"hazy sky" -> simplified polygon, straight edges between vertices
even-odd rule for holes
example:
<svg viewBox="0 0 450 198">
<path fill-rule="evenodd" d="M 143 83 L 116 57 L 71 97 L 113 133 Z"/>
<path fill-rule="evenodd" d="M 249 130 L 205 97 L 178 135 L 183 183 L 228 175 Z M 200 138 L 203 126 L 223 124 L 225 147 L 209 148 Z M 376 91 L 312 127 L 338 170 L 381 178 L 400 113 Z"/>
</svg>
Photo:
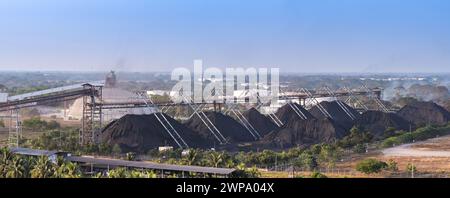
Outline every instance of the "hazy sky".
<svg viewBox="0 0 450 198">
<path fill-rule="evenodd" d="M 280 67 L 282 72 L 450 72 L 450 1 L 444 0 L 179 0 L 0 0 L 0 70 L 80 70 L 169 71 L 173 68 L 182 66 L 192 68 L 193 59 L 203 59 L 205 66 Z"/>
</svg>

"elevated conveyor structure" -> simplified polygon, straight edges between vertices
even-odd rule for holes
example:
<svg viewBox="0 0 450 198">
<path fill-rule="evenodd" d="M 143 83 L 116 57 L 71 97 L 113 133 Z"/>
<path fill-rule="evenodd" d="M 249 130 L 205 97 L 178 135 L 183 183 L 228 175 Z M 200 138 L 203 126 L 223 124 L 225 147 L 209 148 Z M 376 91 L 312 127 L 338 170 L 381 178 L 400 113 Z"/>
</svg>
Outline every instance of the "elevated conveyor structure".
<svg viewBox="0 0 450 198">
<path fill-rule="evenodd" d="M 83 99 L 83 104 L 80 135 L 80 143 L 84 145 L 98 143 L 98 139 L 99 133 L 103 125 L 103 114 L 102 110 L 107 109 L 152 108 L 159 109 L 162 111 L 172 107 L 184 106 L 192 110 L 194 114 L 204 118 L 203 112 L 200 110 L 209 107 L 214 107 L 214 110 L 220 110 L 228 105 L 225 101 L 228 101 L 226 96 L 224 101 L 206 102 L 196 102 L 186 99 L 179 103 L 174 103 L 170 101 L 160 102 L 154 102 L 149 98 L 143 98 L 126 101 L 105 101 L 102 99 L 103 81 L 83 83 L 73 85 L 49 89 L 7 97 L 7 100 L 0 102 L 0 112 L 9 112 L 10 123 L 9 138 L 8 142 L 10 147 L 18 147 L 21 134 L 21 123 L 18 111 L 23 108 L 69 101 L 81 98 Z M 301 105 L 306 107 L 308 103 L 319 105 L 317 98 L 335 98 L 347 97 L 356 100 L 356 96 L 369 96 L 376 101 L 382 111 L 389 111 L 380 100 L 382 90 L 378 88 L 369 89 L 365 85 L 360 88 L 354 89 L 347 88 L 334 91 L 327 89 L 326 91 L 302 89 L 296 91 L 280 93 L 278 97 L 281 100 L 289 102 L 297 99 Z M 220 143 L 226 143 L 227 139 L 218 131 L 214 125 L 211 125 L 209 120 L 205 118 L 204 122 L 211 130 Z M 256 139 L 261 138 L 258 132 L 244 119 L 239 120 Z M 249 103 L 249 94 L 238 97 L 233 97 L 233 101 L 240 104 Z M 284 124 L 272 113 L 267 115 L 280 127 Z M 260 97 L 254 105 L 258 107 L 265 105 L 271 105 L 261 103 Z M 179 139 L 180 147 L 189 147 Z M 300 118 L 304 119 L 302 114 L 294 107 L 295 112 L 299 114 Z M 332 117 L 322 108 L 320 108 L 327 117 Z M 240 119 L 240 112 L 235 111 L 236 116 Z M 369 109 L 364 105 L 363 111 Z M 341 107 L 345 105 L 340 102 Z"/>
<path fill-rule="evenodd" d="M 0 102 L 0 112 L 9 112 L 11 121 L 9 132 L 9 138 L 8 142 L 10 147 L 17 147 L 18 145 L 21 129 L 21 122 L 18 114 L 18 110 L 25 108 L 41 105 L 50 104 L 57 102 L 71 101 L 82 97 L 84 102 L 83 107 L 82 129 L 80 131 L 80 143 L 84 144 L 95 143 L 96 139 L 96 134 L 101 126 L 101 108 L 100 111 L 93 105 L 88 105 L 88 101 L 93 104 L 97 104 L 96 100 L 101 100 L 101 97 L 103 82 L 93 82 L 89 83 L 83 83 L 67 86 L 49 89 L 12 96 L 8 97 L 6 102 Z"/>
</svg>

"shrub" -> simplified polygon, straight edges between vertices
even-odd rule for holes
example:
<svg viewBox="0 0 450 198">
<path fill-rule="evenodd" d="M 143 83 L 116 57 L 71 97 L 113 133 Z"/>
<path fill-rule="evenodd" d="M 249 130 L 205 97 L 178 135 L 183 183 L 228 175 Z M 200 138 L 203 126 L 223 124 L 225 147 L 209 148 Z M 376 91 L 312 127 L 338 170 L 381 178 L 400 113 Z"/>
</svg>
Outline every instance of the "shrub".
<svg viewBox="0 0 450 198">
<path fill-rule="evenodd" d="M 448 124 L 445 126 L 439 127 L 427 126 L 416 129 L 414 132 L 408 133 L 404 133 L 397 136 L 388 138 L 384 140 L 380 145 L 384 148 L 391 147 L 395 145 L 398 145 L 411 142 L 416 141 L 424 140 L 436 137 L 437 136 L 445 135 L 450 133 L 450 127 Z"/>
<path fill-rule="evenodd" d="M 396 145 L 402 144 L 401 143 L 397 137 L 391 137 L 386 139 L 381 143 L 381 147 L 385 148 L 392 147 Z"/>
<path fill-rule="evenodd" d="M 132 152 L 128 152 L 127 154 L 126 152 L 126 160 L 131 161 L 137 160 L 136 159 L 136 153 Z"/>
<path fill-rule="evenodd" d="M 318 166 L 316 158 L 310 153 L 308 152 L 304 152 L 296 159 L 295 164 L 296 166 L 310 170 L 314 170 Z"/>
<path fill-rule="evenodd" d="M 371 159 L 366 159 L 360 162 L 356 165 L 356 170 L 364 173 L 367 174 L 377 173 L 388 167 L 388 163 L 387 165 L 385 162 L 370 158 Z"/>
<path fill-rule="evenodd" d="M 398 172 L 398 169 L 397 162 L 391 159 L 390 159 L 387 164 L 387 168 L 385 169 L 396 172 L 397 170 Z"/>
<path fill-rule="evenodd" d="M 360 144 L 355 145 L 353 149 L 354 152 L 357 153 L 365 153 L 366 151 L 366 147 L 365 145 L 360 143 Z"/>
<path fill-rule="evenodd" d="M 58 122 L 54 121 L 47 122 L 47 121 L 42 120 L 38 117 L 34 117 L 30 119 L 28 119 L 23 121 L 23 126 L 25 129 L 37 131 L 42 131 L 58 129 L 60 128 L 60 124 Z"/>
<path fill-rule="evenodd" d="M 123 153 L 122 152 L 122 151 L 119 145 L 117 144 L 115 144 L 112 149 L 112 153 L 117 154 Z"/>
<path fill-rule="evenodd" d="M 341 147 L 345 148 L 349 148 L 354 146 L 358 144 L 362 144 L 371 142 L 373 140 L 373 136 L 370 133 L 362 131 L 363 130 L 358 127 L 354 126 L 354 127 L 350 129 L 350 134 L 346 136 L 338 142 L 338 145 Z"/>
<path fill-rule="evenodd" d="M 327 176 L 317 171 L 313 171 L 315 172 L 312 172 L 311 177 L 312 178 L 327 178 Z"/>
<path fill-rule="evenodd" d="M 409 172 L 416 172 L 417 170 L 416 166 L 412 164 L 408 163 L 406 168 L 408 171 Z"/>
</svg>

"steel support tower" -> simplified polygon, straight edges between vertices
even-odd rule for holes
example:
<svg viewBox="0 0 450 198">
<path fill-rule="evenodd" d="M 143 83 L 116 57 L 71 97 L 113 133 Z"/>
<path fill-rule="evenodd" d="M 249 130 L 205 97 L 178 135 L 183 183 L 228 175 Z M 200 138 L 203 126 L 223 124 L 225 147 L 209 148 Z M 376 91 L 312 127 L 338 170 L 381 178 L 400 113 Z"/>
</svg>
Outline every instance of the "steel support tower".
<svg viewBox="0 0 450 198">
<path fill-rule="evenodd" d="M 84 87 L 86 89 L 91 89 L 91 94 L 83 96 L 82 122 L 82 127 L 80 133 L 80 144 L 85 145 L 98 143 L 98 140 L 102 126 L 102 120 L 103 122 L 102 113 L 102 107 L 96 105 L 96 100 L 102 101 L 102 87 L 98 86 L 94 86 L 86 84 Z"/>
</svg>

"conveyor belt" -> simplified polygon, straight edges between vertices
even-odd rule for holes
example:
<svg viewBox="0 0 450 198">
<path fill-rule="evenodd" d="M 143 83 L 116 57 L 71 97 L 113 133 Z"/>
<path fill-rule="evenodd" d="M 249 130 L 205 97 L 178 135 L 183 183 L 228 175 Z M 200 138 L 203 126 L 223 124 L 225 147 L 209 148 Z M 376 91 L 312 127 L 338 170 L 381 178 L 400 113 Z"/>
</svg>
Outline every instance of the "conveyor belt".
<svg viewBox="0 0 450 198">
<path fill-rule="evenodd" d="M 92 89 L 92 87 L 103 86 L 97 83 L 98 84 L 83 83 L 85 84 L 80 84 L 63 87 L 56 88 L 45 90 L 24 94 L 8 97 L 7 102 L 0 103 L 0 111 L 5 111 L 39 105 L 42 104 L 57 102 L 62 101 L 73 100 L 80 97 L 88 95 L 92 95 L 97 96 L 99 94 L 97 89 Z"/>
</svg>

